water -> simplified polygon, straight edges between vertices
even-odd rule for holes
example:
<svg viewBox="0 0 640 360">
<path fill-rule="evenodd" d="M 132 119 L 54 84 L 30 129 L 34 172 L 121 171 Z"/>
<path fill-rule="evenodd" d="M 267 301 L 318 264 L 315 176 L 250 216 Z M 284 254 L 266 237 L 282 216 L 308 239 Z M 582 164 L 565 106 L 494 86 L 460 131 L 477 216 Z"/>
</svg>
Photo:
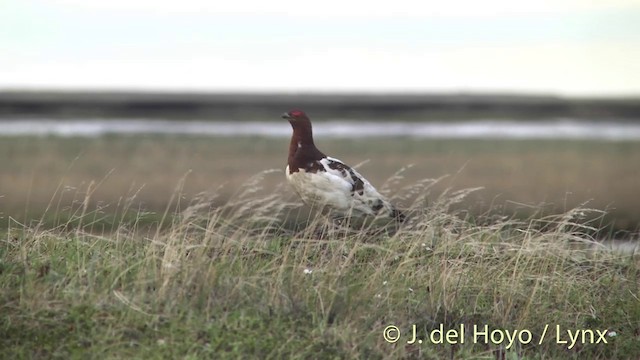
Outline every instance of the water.
<svg viewBox="0 0 640 360">
<path fill-rule="evenodd" d="M 504 121 L 490 120 L 435 122 L 383 122 L 343 120 L 338 119 L 329 121 L 314 123 L 314 135 L 318 137 L 337 138 L 396 137 L 468 139 L 561 139 L 621 141 L 640 141 L 640 123 L 620 122 L 600 122 L 573 120 L 568 119 L 552 121 Z M 21 120 L 0 120 L 0 136 L 27 136 L 96 137 L 109 134 L 133 135 L 138 134 L 165 134 L 219 136 L 246 136 L 287 137 L 291 136 L 291 127 L 286 121 L 244 122 L 220 121 L 177 121 L 142 119 L 123 119 L 115 120 L 99 119 L 73 120 L 21 119 Z"/>
</svg>

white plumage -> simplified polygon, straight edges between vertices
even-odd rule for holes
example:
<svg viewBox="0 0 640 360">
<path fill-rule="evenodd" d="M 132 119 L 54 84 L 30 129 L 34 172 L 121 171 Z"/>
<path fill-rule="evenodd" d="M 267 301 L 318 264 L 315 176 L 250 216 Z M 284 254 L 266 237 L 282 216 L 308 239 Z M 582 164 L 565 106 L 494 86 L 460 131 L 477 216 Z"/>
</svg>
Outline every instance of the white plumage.
<svg viewBox="0 0 640 360">
<path fill-rule="evenodd" d="M 293 133 L 290 145 L 288 164 L 286 168 L 286 175 L 287 179 L 297 193 L 307 205 L 325 212 L 330 212 L 333 217 L 364 216 L 374 216 L 381 215 L 390 217 L 400 221 L 404 221 L 404 215 L 390 204 L 364 177 L 340 160 L 326 156 L 315 147 L 313 140 L 310 121 L 304 112 L 297 110 L 282 115 L 292 123 Z"/>
<path fill-rule="evenodd" d="M 306 204 L 327 211 L 332 211 L 335 215 L 342 216 L 352 215 L 357 216 L 375 216 L 383 209 L 391 217 L 394 210 L 393 206 L 363 177 L 357 172 L 347 166 L 339 160 L 329 157 L 316 161 L 324 170 L 313 172 L 306 172 L 303 168 L 297 172 L 291 173 L 288 165 L 286 171 L 287 179 L 297 193 Z M 349 169 L 345 170 L 336 169 L 336 165 Z"/>
</svg>

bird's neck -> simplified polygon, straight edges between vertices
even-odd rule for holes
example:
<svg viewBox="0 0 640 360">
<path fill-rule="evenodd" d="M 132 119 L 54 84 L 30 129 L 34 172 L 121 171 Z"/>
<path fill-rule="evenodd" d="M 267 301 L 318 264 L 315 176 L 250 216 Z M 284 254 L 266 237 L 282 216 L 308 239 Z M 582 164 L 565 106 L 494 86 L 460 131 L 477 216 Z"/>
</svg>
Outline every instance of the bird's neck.
<svg viewBox="0 0 640 360">
<path fill-rule="evenodd" d="M 296 172 L 300 168 L 306 167 L 309 162 L 319 160 L 326 157 L 324 154 L 317 149 L 314 143 L 310 124 L 298 124 L 293 127 L 293 133 L 289 148 L 288 164 L 291 172 Z"/>
<path fill-rule="evenodd" d="M 312 130 L 310 124 L 298 124 L 293 127 L 293 134 L 291 139 L 289 156 L 295 155 L 298 149 L 302 148 L 315 147 L 312 134 Z"/>
</svg>

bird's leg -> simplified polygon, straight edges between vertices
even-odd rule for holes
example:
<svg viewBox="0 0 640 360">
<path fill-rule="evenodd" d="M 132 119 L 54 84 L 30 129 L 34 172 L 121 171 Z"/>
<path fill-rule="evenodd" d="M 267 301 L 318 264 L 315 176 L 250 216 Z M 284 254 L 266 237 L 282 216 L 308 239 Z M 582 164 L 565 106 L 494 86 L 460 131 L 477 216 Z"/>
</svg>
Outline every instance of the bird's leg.
<svg viewBox="0 0 640 360">
<path fill-rule="evenodd" d="M 313 237 L 319 239 L 326 239 L 334 231 L 332 230 L 335 226 L 333 220 L 333 216 L 324 209 L 320 212 L 320 216 L 316 218 L 313 225 L 314 227 L 313 233 Z"/>
<path fill-rule="evenodd" d="M 342 225 L 344 219 L 337 219 L 330 217 L 326 219 L 328 220 L 315 225 L 313 233 L 315 238 L 320 239 L 324 239 L 334 237 L 339 231 L 345 229 Z"/>
<path fill-rule="evenodd" d="M 313 237 L 317 239 L 324 239 L 326 235 L 325 227 L 321 224 L 320 224 L 316 226 L 313 232 Z"/>
<path fill-rule="evenodd" d="M 348 234 L 351 229 L 351 227 L 350 218 L 346 216 L 342 215 L 335 215 L 331 217 L 332 228 L 333 232 L 342 236 Z"/>
</svg>

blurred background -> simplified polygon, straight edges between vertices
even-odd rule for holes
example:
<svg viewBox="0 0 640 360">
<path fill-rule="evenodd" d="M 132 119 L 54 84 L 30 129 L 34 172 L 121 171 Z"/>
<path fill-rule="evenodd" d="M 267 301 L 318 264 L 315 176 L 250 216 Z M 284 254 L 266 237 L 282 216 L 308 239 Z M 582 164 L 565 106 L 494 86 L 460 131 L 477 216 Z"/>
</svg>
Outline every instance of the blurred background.
<svg viewBox="0 0 640 360">
<path fill-rule="evenodd" d="M 434 199 L 446 189 L 485 187 L 460 206 L 474 214 L 494 213 L 509 216 L 543 215 L 582 206 L 608 211 L 598 222 L 605 234 L 628 238 L 639 232 L 640 216 L 640 3 L 632 0 L 484 1 L 396 1 L 384 3 L 331 1 L 313 3 L 241 0 L 224 3 L 196 0 L 167 2 L 147 1 L 5 0 L 0 5 L 0 208 L 1 226 L 41 219 L 53 225 L 82 205 L 99 210 L 94 222 L 110 224 L 126 202 L 135 212 L 162 213 L 183 177 L 182 197 L 186 203 L 201 191 L 218 191 L 220 203 L 237 191 L 238 185 L 262 170 L 285 168 L 290 127 L 279 115 L 296 107 L 311 115 L 319 149 L 352 165 L 368 160 L 358 169 L 379 188 L 397 171 L 412 163 L 402 179 L 384 188 L 391 197 L 422 178 L 444 178 L 431 190 Z M 268 175 L 265 181 L 274 186 L 284 182 L 283 171 Z"/>
</svg>

